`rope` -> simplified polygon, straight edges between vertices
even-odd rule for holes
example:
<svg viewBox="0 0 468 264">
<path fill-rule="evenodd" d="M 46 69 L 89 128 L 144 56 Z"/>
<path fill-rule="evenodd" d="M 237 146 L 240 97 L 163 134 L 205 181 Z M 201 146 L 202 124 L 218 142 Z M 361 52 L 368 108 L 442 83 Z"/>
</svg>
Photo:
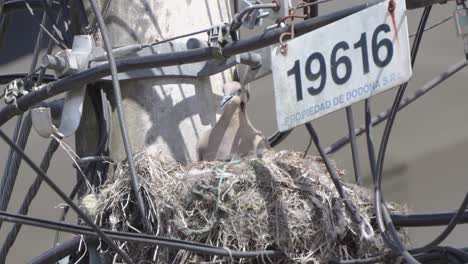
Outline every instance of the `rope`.
<svg viewBox="0 0 468 264">
<path fill-rule="evenodd" d="M 27 215 L 31 204 L 34 199 L 39 191 L 42 183 L 42 178 L 36 175 L 36 178 L 32 185 L 30 186 L 26 196 L 23 201 L 21 207 L 18 212 L 18 214 Z M 6 259 L 10 249 L 13 245 L 22 226 L 21 224 L 14 224 L 7 236 L 3 245 L 0 251 L 0 263 L 6 263 Z M 57 149 L 59 144 L 56 140 L 52 139 L 45 153 L 41 162 L 40 167 L 43 171 L 47 172 L 48 169 L 53 156 Z"/>
</svg>

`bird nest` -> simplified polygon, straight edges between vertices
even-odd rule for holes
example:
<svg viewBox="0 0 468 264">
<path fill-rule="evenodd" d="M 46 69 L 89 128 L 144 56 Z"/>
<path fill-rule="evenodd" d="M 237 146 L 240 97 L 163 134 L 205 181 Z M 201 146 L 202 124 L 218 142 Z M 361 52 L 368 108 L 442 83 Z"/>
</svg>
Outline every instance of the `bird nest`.
<svg viewBox="0 0 468 264">
<path fill-rule="evenodd" d="M 321 158 L 309 156 L 304 158 L 301 154 L 289 151 L 274 152 L 269 150 L 261 158 L 245 159 L 226 162 L 199 162 L 183 165 L 169 158 L 144 152 L 137 154 L 135 160 L 148 219 L 155 234 L 164 237 L 193 241 L 240 251 L 249 251 L 273 249 L 283 251 L 286 257 L 279 259 L 258 258 L 254 259 L 239 259 L 202 255 L 183 250 L 177 250 L 132 243 L 119 243 L 133 259 L 147 263 L 221 263 L 234 261 L 244 263 L 324 263 L 334 259 L 355 259 L 383 253 L 384 247 L 378 235 L 370 238 L 363 238 L 359 226 L 352 221 L 327 172 Z M 143 232 L 143 225 L 134 201 L 127 164 L 123 162 L 118 164 L 113 174 L 95 197 L 93 203 L 87 203 L 88 195 L 83 201 L 83 205 L 95 218 L 98 224 L 107 229 L 130 232 Z M 372 199 L 365 189 L 351 184 L 344 184 L 344 188 L 364 219 L 370 222 L 373 215 Z M 389 206 L 394 213 L 396 207 Z M 338 170 L 339 175 L 345 173 Z"/>
</svg>

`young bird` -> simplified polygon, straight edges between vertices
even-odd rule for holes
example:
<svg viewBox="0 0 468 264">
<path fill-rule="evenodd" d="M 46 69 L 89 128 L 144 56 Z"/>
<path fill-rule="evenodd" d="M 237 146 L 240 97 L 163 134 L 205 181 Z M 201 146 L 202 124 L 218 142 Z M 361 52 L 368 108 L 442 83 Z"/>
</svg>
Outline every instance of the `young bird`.
<svg viewBox="0 0 468 264">
<path fill-rule="evenodd" d="M 225 84 L 223 88 L 224 94 L 220 107 L 223 112 L 220 118 L 213 128 L 203 133 L 197 144 L 198 160 L 230 160 L 234 158 L 254 155 L 256 156 L 261 155 L 264 149 L 269 147 L 268 143 L 261 132 L 254 128 L 250 122 L 246 114 L 246 104 L 249 99 L 249 92 L 237 82 L 230 82 Z"/>
</svg>

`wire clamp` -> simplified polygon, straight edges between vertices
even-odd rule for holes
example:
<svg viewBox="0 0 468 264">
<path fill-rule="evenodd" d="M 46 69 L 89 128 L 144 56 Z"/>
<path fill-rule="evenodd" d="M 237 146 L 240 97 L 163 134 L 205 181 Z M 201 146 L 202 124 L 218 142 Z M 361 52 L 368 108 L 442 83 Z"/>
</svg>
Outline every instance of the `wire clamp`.
<svg viewBox="0 0 468 264">
<path fill-rule="evenodd" d="M 229 26 L 228 23 L 222 23 L 224 24 L 217 25 L 211 28 L 208 33 L 209 37 L 208 38 L 208 45 L 213 48 L 213 52 L 216 58 L 221 59 L 225 59 L 225 57 L 222 52 L 222 48 L 228 43 L 229 33 L 228 35 L 229 30 Z"/>
<path fill-rule="evenodd" d="M 231 29 L 233 26 L 237 27 L 241 26 L 239 24 L 251 30 L 255 28 L 257 26 L 262 26 L 263 22 L 263 18 L 267 17 L 271 14 L 268 12 L 264 12 L 263 9 L 255 9 L 249 13 L 244 19 L 240 21 L 236 21 L 236 25 L 231 25 Z M 256 4 L 262 4 L 262 2 L 258 0 L 243 0 L 244 4 L 248 7 L 252 7 Z M 278 7 L 276 9 L 277 11 L 280 7 L 280 2 L 275 2 L 275 3 Z"/>
<path fill-rule="evenodd" d="M 28 93 L 28 91 L 26 91 L 24 81 L 21 79 L 16 79 L 7 84 L 4 90 L 4 99 L 5 103 L 11 105 L 11 104 L 16 105 L 16 99 Z"/>
</svg>

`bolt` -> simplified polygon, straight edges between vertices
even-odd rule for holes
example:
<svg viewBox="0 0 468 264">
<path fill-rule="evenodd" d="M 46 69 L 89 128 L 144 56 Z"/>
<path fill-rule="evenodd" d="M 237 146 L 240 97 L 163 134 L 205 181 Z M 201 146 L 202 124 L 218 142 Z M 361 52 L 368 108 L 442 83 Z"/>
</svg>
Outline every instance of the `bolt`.
<svg viewBox="0 0 468 264">
<path fill-rule="evenodd" d="M 64 58 L 52 55 L 46 55 L 42 58 L 42 62 L 44 66 L 45 67 L 49 69 L 58 70 L 60 70 L 58 71 L 65 69 L 67 66 L 67 64 Z"/>
<path fill-rule="evenodd" d="M 281 8 L 281 4 L 280 4 L 279 0 L 273 0 L 272 3 L 276 4 L 276 7 L 272 9 L 274 12 L 279 12 Z"/>
</svg>

